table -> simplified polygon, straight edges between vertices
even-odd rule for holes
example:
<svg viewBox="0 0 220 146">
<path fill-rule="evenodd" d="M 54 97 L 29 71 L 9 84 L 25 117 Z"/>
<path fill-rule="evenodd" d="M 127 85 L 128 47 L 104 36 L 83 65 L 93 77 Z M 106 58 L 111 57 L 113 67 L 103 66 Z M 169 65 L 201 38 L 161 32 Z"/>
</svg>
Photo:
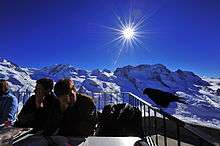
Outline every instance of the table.
<svg viewBox="0 0 220 146">
<path fill-rule="evenodd" d="M 0 129 L 0 145 L 3 144 L 11 144 L 15 141 L 19 139 L 24 136 L 32 130 L 32 128 L 22 128 L 8 127 L 4 127 Z"/>
<path fill-rule="evenodd" d="M 146 140 L 141 140 L 141 138 L 137 137 L 101 137 L 91 136 L 86 138 L 74 137 L 55 136 L 51 136 L 52 141 L 57 145 L 60 146 L 66 145 L 81 146 L 141 146 L 139 145 L 148 146 L 156 146 L 151 142 L 148 141 L 150 140 L 144 141 Z M 46 139 L 45 138 L 45 137 L 38 135 L 31 135 L 33 136 L 29 137 L 24 141 L 19 141 L 22 143 L 24 142 L 35 145 L 40 145 L 44 146 L 48 144 Z M 18 139 L 18 141 L 24 138 L 30 134 L 28 134 Z M 20 144 L 19 142 L 15 144 Z"/>
<path fill-rule="evenodd" d="M 79 145 L 80 146 L 134 146 L 134 145 L 137 141 L 142 140 L 138 137 L 98 137 L 92 136 L 85 139 L 87 140 Z"/>
</svg>

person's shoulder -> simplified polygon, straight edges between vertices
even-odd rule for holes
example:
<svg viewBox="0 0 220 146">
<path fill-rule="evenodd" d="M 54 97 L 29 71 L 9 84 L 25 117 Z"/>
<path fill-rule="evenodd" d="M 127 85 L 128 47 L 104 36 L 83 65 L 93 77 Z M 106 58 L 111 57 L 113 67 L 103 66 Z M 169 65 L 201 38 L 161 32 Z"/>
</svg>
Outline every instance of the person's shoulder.
<svg viewBox="0 0 220 146">
<path fill-rule="evenodd" d="M 31 101 L 35 101 L 36 97 L 35 95 L 31 95 L 28 100 Z"/>
<path fill-rule="evenodd" d="M 85 103 L 94 105 L 94 102 L 93 97 L 90 96 L 85 94 L 78 93 L 77 96 L 77 101 L 81 103 Z"/>
<path fill-rule="evenodd" d="M 93 101 L 93 97 L 90 96 L 85 94 L 80 93 L 76 94 L 78 95 L 78 98 L 85 99 Z"/>
<path fill-rule="evenodd" d="M 95 104 L 93 99 L 94 98 L 90 96 L 85 94 L 79 94 L 78 92 L 77 97 L 76 105 L 79 105 L 82 109 L 84 107 L 89 108 L 93 108 L 91 109 L 95 108 Z"/>
<path fill-rule="evenodd" d="M 48 94 L 48 96 L 47 94 L 45 98 L 49 100 L 56 100 L 56 98 L 54 94 Z"/>
<path fill-rule="evenodd" d="M 50 102 L 53 103 L 58 103 L 59 101 L 59 99 L 53 94 L 49 94 L 51 95 L 48 95 L 46 99 Z"/>
<path fill-rule="evenodd" d="M 36 97 L 37 96 L 34 95 L 30 96 L 26 103 L 25 104 L 25 105 L 34 104 L 35 104 L 35 101 Z"/>
</svg>

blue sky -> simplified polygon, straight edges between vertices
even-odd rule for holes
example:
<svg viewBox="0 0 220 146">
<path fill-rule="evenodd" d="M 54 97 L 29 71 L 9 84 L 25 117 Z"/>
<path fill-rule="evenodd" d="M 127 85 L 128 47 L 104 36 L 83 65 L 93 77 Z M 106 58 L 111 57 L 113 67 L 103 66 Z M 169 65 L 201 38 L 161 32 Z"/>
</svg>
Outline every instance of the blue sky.
<svg viewBox="0 0 220 146">
<path fill-rule="evenodd" d="M 169 69 L 174 70 L 178 69 L 189 70 L 201 75 L 220 77 L 220 46 L 219 42 L 220 34 L 220 0 L 58 0 L 0 0 L 0 43 L 1 57 L 8 59 L 21 66 L 36 67 L 41 67 L 54 64 L 70 64 L 74 66 L 86 69 L 105 68 L 113 70 L 117 67 L 121 67 L 126 65 L 151 64 L 160 63 L 166 65 Z M 134 16 L 138 18 L 142 16 L 150 17 L 144 21 L 144 25 L 139 31 L 151 30 L 153 33 L 143 35 L 145 36 L 139 39 L 143 42 L 142 47 L 124 48 L 115 66 L 114 64 L 121 45 L 117 42 L 106 45 L 103 45 L 115 38 L 111 31 L 98 25 L 103 25 L 118 28 L 118 23 L 114 13 L 123 19 L 129 18 L 129 9 L 132 5 Z"/>
</svg>

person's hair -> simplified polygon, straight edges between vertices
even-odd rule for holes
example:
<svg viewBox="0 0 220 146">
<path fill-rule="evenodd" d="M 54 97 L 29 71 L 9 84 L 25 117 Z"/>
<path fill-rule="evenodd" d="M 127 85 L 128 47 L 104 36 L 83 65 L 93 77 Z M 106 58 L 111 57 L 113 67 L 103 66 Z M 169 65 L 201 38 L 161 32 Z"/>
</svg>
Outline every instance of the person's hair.
<svg viewBox="0 0 220 146">
<path fill-rule="evenodd" d="M 9 88 L 7 80 L 3 79 L 0 79 L 0 93 L 6 93 L 4 92 L 8 91 Z"/>
<path fill-rule="evenodd" d="M 53 80 L 48 78 L 43 78 L 38 80 L 37 79 L 36 83 L 42 85 L 45 90 L 49 92 L 52 92 L 54 84 L 53 85 Z"/>
<path fill-rule="evenodd" d="M 72 90 L 76 91 L 76 89 L 73 83 L 70 79 L 62 79 L 60 80 L 56 83 L 54 88 L 54 92 L 56 95 L 57 96 L 67 95 L 71 94 Z M 69 85 L 73 85 L 72 87 Z"/>
</svg>

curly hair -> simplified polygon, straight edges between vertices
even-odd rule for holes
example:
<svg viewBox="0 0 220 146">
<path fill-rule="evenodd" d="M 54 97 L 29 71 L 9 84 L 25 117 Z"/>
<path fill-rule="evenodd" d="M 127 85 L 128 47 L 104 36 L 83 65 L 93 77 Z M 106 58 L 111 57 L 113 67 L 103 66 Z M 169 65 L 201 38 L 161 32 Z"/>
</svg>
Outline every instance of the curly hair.
<svg viewBox="0 0 220 146">
<path fill-rule="evenodd" d="M 76 93 L 76 89 L 73 83 L 70 79 L 62 79 L 60 80 L 56 83 L 54 88 L 54 92 L 56 95 L 57 96 L 67 95 L 71 94 L 71 93 L 73 89 Z"/>
<path fill-rule="evenodd" d="M 1 79 L 0 82 L 0 94 L 2 94 L 6 93 L 9 89 L 8 83 L 7 80 L 3 79 Z"/>
<path fill-rule="evenodd" d="M 37 84 L 41 84 L 45 90 L 50 91 L 48 92 L 52 92 L 54 84 L 52 79 L 46 78 L 42 78 L 36 81 Z"/>
</svg>

